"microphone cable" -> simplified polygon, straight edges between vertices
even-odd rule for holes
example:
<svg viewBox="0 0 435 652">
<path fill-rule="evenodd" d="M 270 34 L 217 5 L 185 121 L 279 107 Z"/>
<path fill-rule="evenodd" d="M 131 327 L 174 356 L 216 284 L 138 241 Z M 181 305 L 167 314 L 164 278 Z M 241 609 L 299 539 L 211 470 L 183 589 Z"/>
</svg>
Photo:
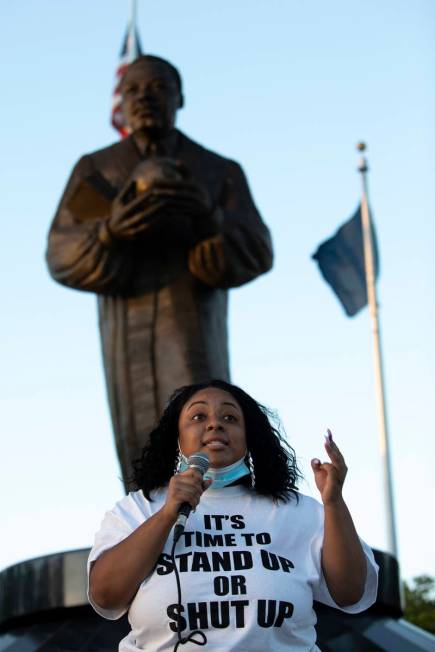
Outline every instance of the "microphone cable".
<svg viewBox="0 0 435 652">
<path fill-rule="evenodd" d="M 178 640 L 173 649 L 173 652 L 177 652 L 179 646 L 191 642 L 199 646 L 203 646 L 207 644 L 207 638 L 203 631 L 198 629 L 191 631 L 187 637 L 182 637 L 180 629 L 181 624 L 179 619 L 177 631 Z M 178 539 L 174 539 L 171 551 L 171 559 L 173 564 L 177 586 L 177 604 L 180 616 L 182 606 L 181 583 L 179 573 L 175 559 L 175 550 Z M 193 638 L 196 634 L 202 638 L 200 640 Z"/>
<path fill-rule="evenodd" d="M 183 502 L 179 514 L 179 518 L 175 526 L 172 546 L 171 551 L 171 559 L 174 569 L 177 587 L 177 604 L 179 615 L 177 631 L 178 640 L 173 649 L 173 652 L 177 652 L 179 646 L 191 642 L 199 646 L 203 646 L 207 644 L 207 636 L 199 629 L 193 630 L 185 637 L 181 637 L 181 624 L 180 620 L 181 616 L 182 605 L 181 582 L 178 569 L 175 558 L 175 551 L 176 545 L 184 530 L 187 518 L 191 510 L 191 506 Z M 207 454 L 199 452 L 190 456 L 188 460 L 188 467 L 196 469 L 203 477 L 209 467 L 209 460 Z M 193 637 L 197 634 L 201 639 Z M 180 516 L 184 517 L 180 521 Z"/>
</svg>

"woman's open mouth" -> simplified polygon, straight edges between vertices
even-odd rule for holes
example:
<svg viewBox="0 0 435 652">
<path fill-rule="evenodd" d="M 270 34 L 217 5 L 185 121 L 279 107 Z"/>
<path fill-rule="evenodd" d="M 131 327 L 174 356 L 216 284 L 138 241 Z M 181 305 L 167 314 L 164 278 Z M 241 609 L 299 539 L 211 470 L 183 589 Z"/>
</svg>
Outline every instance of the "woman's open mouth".
<svg viewBox="0 0 435 652">
<path fill-rule="evenodd" d="M 219 440 L 212 440 L 206 444 L 206 448 L 210 450 L 216 450 L 216 451 L 225 449 L 227 446 L 227 444 Z"/>
</svg>

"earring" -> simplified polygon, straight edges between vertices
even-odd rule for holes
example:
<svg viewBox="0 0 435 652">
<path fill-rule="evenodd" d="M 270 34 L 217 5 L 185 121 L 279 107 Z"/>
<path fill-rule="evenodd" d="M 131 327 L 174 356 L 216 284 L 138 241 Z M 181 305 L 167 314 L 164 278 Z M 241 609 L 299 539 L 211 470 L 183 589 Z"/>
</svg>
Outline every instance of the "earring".
<svg viewBox="0 0 435 652">
<path fill-rule="evenodd" d="M 251 478 L 251 485 L 252 489 L 255 489 L 255 474 L 254 465 L 251 453 L 248 450 L 247 459 L 247 463 L 249 470 Z"/>
<path fill-rule="evenodd" d="M 175 459 L 174 474 L 178 474 L 180 472 L 181 462 L 181 454 L 179 449 L 178 448 Z"/>
</svg>

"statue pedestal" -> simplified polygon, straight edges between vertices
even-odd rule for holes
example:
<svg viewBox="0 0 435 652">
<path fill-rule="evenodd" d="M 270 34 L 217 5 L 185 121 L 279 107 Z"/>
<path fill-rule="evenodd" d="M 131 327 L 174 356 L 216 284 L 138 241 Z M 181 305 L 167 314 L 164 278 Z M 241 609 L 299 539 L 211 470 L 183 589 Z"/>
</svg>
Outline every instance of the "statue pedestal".
<svg viewBox="0 0 435 652">
<path fill-rule="evenodd" d="M 126 616 L 118 621 L 106 621 L 96 614 L 87 601 L 86 563 L 90 548 L 58 553 L 29 560 L 7 568 L 0 575 L 0 652 L 68 652 L 75 651 L 100 652 L 114 652 L 118 647 L 118 642 L 129 632 L 129 625 Z"/>
<path fill-rule="evenodd" d="M 126 616 L 118 621 L 107 621 L 98 616 L 88 604 L 86 594 L 86 565 L 89 549 L 82 549 L 35 558 L 12 566 L 0 573 L 0 652 L 70 652 L 75 651 L 98 652 L 113 652 L 117 650 L 119 641 L 128 633 L 129 627 Z M 374 550 L 380 569 L 380 579 L 377 603 L 372 608 L 362 614 L 351 616 L 316 603 L 318 644 L 322 652 L 428 652 L 435 650 L 435 637 L 401 620 L 399 576 L 397 561 L 390 555 Z"/>
</svg>

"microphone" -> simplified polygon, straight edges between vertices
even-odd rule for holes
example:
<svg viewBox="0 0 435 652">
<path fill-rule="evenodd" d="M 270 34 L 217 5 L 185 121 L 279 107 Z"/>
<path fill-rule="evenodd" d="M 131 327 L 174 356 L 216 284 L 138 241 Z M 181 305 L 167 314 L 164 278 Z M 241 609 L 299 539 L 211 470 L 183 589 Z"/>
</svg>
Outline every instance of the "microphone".
<svg viewBox="0 0 435 652">
<path fill-rule="evenodd" d="M 179 513 L 174 530 L 174 543 L 176 543 L 185 529 L 188 516 L 192 510 L 192 506 L 187 502 L 183 502 L 180 506 Z M 208 455 L 205 453 L 198 452 L 190 456 L 187 461 L 188 465 L 188 469 L 195 469 L 201 474 L 202 478 L 210 466 Z"/>
</svg>

